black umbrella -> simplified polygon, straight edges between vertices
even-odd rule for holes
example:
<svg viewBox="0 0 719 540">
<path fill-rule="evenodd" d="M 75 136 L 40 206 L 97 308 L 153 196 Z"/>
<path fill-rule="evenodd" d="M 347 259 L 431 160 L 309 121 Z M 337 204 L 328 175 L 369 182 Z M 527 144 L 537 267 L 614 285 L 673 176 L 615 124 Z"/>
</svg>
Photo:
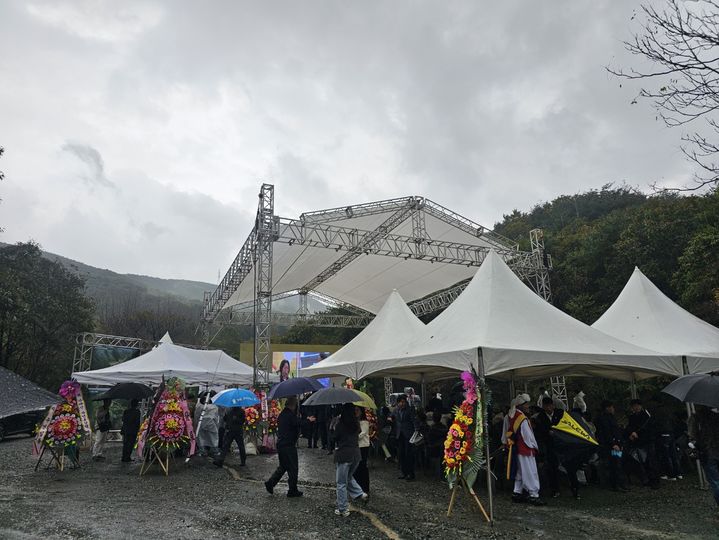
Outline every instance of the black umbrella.
<svg viewBox="0 0 719 540">
<path fill-rule="evenodd" d="M 344 388 L 333 388 L 324 388 L 313 393 L 302 405 L 307 406 L 333 405 L 338 404 L 351 403 L 364 400 L 357 392 L 350 389 Z"/>
<path fill-rule="evenodd" d="M 698 404 L 710 407 L 719 407 L 719 372 L 715 372 L 708 374 L 696 374 L 686 375 L 678 378 L 661 391 L 678 399 L 683 402 Z"/>
<path fill-rule="evenodd" d="M 140 400 L 153 396 L 154 392 L 149 386 L 138 383 L 118 383 L 109 390 L 93 399 L 95 401 L 110 399 L 123 399 L 127 400 L 136 399 Z"/>
<path fill-rule="evenodd" d="M 314 379 L 302 377 L 288 379 L 274 386 L 270 391 L 268 397 L 270 400 L 299 395 L 320 390 L 324 388 L 320 382 Z"/>
</svg>

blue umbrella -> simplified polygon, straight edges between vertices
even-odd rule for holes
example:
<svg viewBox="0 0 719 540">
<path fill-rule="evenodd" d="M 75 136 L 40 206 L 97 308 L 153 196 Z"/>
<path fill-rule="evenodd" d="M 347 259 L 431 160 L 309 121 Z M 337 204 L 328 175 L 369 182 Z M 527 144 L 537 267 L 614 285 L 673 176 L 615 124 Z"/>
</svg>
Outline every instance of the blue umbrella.
<svg viewBox="0 0 719 540">
<path fill-rule="evenodd" d="M 322 384 L 315 379 L 303 377 L 299 377 L 286 380 L 274 386 L 270 391 L 268 397 L 270 400 L 299 395 L 310 392 L 314 392 L 323 388 Z"/>
<path fill-rule="evenodd" d="M 249 407 L 260 403 L 260 401 L 254 393 L 248 390 L 235 388 L 223 391 L 219 393 L 212 399 L 212 403 L 218 406 L 227 408 L 238 407 Z"/>
</svg>

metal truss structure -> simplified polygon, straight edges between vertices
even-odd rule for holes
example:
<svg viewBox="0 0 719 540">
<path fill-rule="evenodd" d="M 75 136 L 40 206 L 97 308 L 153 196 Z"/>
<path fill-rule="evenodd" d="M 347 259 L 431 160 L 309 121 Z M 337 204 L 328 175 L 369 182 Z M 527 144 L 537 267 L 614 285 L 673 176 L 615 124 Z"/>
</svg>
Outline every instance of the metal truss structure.
<svg viewBox="0 0 719 540">
<path fill-rule="evenodd" d="M 90 333 L 81 333 L 76 335 L 72 373 L 89 370 L 92 364 L 92 359 L 94 348 L 99 346 L 129 349 L 135 349 L 143 352 L 148 351 L 157 344 L 157 342 L 146 340 L 139 338 Z"/>
<path fill-rule="evenodd" d="M 76 335 L 73 362 L 72 373 L 90 370 L 92 366 L 93 351 L 97 347 L 108 347 L 139 350 L 142 353 L 149 351 L 160 343 L 159 341 L 148 340 L 141 338 L 110 335 L 97 333 L 85 332 Z M 177 344 L 184 347 L 198 349 L 204 347 L 186 344 Z"/>
<path fill-rule="evenodd" d="M 542 297 L 551 300 L 549 277 L 551 260 L 544 251 L 541 230 L 531 231 L 532 252 L 520 251 L 518 244 L 428 199 L 412 196 L 325 210 L 303 213 L 297 220 L 274 216 L 274 186 L 264 183 L 261 188 L 256 222 L 250 234 L 215 291 L 206 295 L 202 317 L 203 327 L 212 324 L 253 324 L 255 331 L 255 371 L 269 375 L 272 362 L 270 340 L 273 325 L 288 326 L 300 322 L 316 326 L 365 327 L 374 314 L 315 290 L 363 255 L 474 267 L 481 265 L 490 250 L 495 250 L 520 278 Z M 332 250 L 342 254 L 295 290 L 272 294 L 273 244 Z M 457 297 L 468 283 L 468 279 L 408 303 L 409 307 L 419 316 L 442 310 Z M 478 240 L 475 244 L 430 238 L 425 221 L 430 217 Z M 249 279 L 253 280 L 254 300 L 224 308 L 242 283 Z M 295 295 L 300 298 L 296 314 L 272 313 L 272 302 Z M 344 314 L 324 313 L 309 314 L 307 302 L 308 295 L 314 296 L 330 307 L 342 308 Z M 346 226 L 340 223 L 368 216 L 381 216 L 381 222 L 368 230 Z M 406 235 L 395 232 L 401 225 L 406 231 L 410 223 L 412 228 Z M 267 380 L 257 380 L 255 384 L 264 385 Z M 210 336 L 205 328 L 202 335 Z"/>
</svg>

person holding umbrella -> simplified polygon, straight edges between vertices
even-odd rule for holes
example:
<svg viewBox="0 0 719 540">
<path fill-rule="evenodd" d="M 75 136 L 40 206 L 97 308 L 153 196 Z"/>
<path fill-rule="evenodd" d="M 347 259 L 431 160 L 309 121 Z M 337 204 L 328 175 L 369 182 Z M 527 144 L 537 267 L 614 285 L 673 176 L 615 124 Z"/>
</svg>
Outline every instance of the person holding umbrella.
<svg viewBox="0 0 719 540">
<path fill-rule="evenodd" d="M 688 404 L 692 403 L 698 406 L 696 414 L 692 415 L 689 421 L 689 430 L 690 446 L 698 449 L 699 459 L 716 502 L 719 506 L 719 372 L 714 372 L 707 374 L 693 374 L 680 377 L 663 389 L 664 392 Z"/>
<path fill-rule="evenodd" d="M 230 450 L 233 440 L 237 444 L 240 454 L 241 461 L 240 466 L 246 466 L 246 452 L 243 435 L 245 420 L 245 412 L 243 407 L 233 407 L 228 409 L 224 416 L 225 430 L 220 454 L 212 463 L 218 467 L 222 467 L 225 459 Z"/>
<path fill-rule="evenodd" d="M 337 507 L 335 514 L 344 517 L 350 516 L 348 495 L 355 499 L 367 500 L 368 496 L 359 485 L 353 476 L 361 461 L 361 454 L 358 441 L 361 430 L 359 421 L 355 412 L 355 406 L 351 403 L 344 403 L 339 421 L 335 429 L 335 439 L 337 446 L 334 459 L 336 466 L 336 495 Z"/>
<path fill-rule="evenodd" d="M 689 425 L 689 435 L 691 443 L 697 448 L 700 460 L 706 475 L 708 484 L 719 507 L 719 408 L 712 408 L 705 406 L 699 406 L 695 415 L 690 418 Z"/>
<path fill-rule="evenodd" d="M 283 409 L 278 418 L 277 447 L 279 462 L 279 466 L 271 476 L 264 484 L 268 492 L 272 494 L 275 486 L 287 472 L 289 488 L 287 497 L 300 497 L 304 494 L 297 489 L 298 475 L 298 464 L 297 443 L 299 436 L 299 424 L 297 416 L 298 400 L 293 396 L 288 398 Z"/>
<path fill-rule="evenodd" d="M 123 414 L 121 432 L 123 440 L 122 455 L 121 462 L 131 462 L 131 456 L 136 440 L 141 421 L 141 416 L 138 407 L 138 399 L 131 399 L 129 407 L 125 410 Z"/>
</svg>

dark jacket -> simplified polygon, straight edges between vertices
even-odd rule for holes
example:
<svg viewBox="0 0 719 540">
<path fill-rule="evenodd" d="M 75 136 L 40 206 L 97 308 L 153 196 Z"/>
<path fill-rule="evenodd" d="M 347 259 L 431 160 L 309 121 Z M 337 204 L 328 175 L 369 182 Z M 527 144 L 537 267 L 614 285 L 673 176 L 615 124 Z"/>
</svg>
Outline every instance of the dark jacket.
<svg viewBox="0 0 719 540">
<path fill-rule="evenodd" d="M 121 434 L 129 436 L 137 436 L 141 422 L 141 415 L 138 408 L 128 408 L 123 413 L 121 432 Z"/>
<path fill-rule="evenodd" d="M 299 437 L 299 424 L 297 416 L 295 412 L 286 407 L 281 412 L 278 417 L 277 444 L 278 448 L 295 446 Z"/>
<path fill-rule="evenodd" d="M 597 440 L 602 447 L 611 447 L 615 445 L 621 446 L 621 441 L 622 437 L 621 430 L 613 414 L 604 411 L 596 418 L 596 430 Z"/>
<path fill-rule="evenodd" d="M 230 408 L 224 416 L 225 430 L 234 434 L 242 434 L 246 418 L 244 409 L 239 407 L 235 408 Z"/>
<path fill-rule="evenodd" d="M 564 413 L 564 411 L 560 409 L 555 409 L 550 419 L 543 409 L 536 415 L 534 423 L 534 433 L 539 445 L 545 447 L 545 449 L 552 449 L 552 444 L 551 427 L 558 424 Z"/>
<path fill-rule="evenodd" d="M 655 440 L 655 432 L 653 418 L 647 410 L 643 409 L 637 413 L 629 416 L 628 423 L 625 433 L 626 438 L 629 442 L 630 446 L 641 447 L 645 447 L 654 444 Z M 634 441 L 630 441 L 629 436 L 634 432 L 638 435 L 638 439 Z"/>
<path fill-rule="evenodd" d="M 689 433 L 690 439 L 697 442 L 700 458 L 704 463 L 709 459 L 719 459 L 719 413 L 712 412 L 707 408 L 703 408 L 691 417 L 689 425 Z"/>
<path fill-rule="evenodd" d="M 408 439 L 413 435 L 418 426 L 414 411 L 408 404 L 402 411 L 398 407 L 392 416 L 393 420 L 393 437 L 399 438 L 401 434 Z"/>
<path fill-rule="evenodd" d="M 361 453 L 358 444 L 359 431 L 353 432 L 346 428 L 340 420 L 335 429 L 335 440 L 337 447 L 334 453 L 334 463 L 350 463 L 361 460 Z"/>
</svg>

